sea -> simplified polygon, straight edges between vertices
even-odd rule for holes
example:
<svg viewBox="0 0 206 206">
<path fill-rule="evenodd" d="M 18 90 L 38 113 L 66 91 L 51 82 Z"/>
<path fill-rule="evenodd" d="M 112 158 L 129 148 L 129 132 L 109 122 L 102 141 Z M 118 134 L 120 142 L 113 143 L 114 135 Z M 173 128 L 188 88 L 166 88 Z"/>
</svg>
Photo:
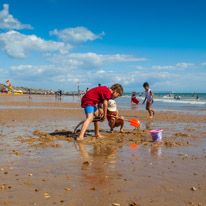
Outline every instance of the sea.
<svg viewBox="0 0 206 206">
<path fill-rule="evenodd" d="M 197 112 L 200 114 L 206 115 L 206 93 L 172 93 L 170 97 L 168 93 L 154 93 L 154 101 L 152 107 L 160 111 L 175 111 L 179 112 L 181 111 L 191 113 Z M 143 92 L 141 97 L 137 94 L 136 98 L 140 101 L 139 105 L 131 104 L 131 93 L 125 93 L 124 95 L 116 100 L 118 106 L 122 109 L 140 110 L 144 109 L 145 106 L 141 104 L 143 102 L 145 97 Z M 175 96 L 181 96 L 181 98 L 179 99 L 175 99 Z M 199 97 L 197 100 L 197 96 Z"/>
<path fill-rule="evenodd" d="M 206 93 L 172 93 L 170 97 L 168 93 L 154 93 L 154 101 L 152 107 L 158 111 L 167 111 L 184 112 L 193 114 L 206 115 Z M 145 96 L 143 92 L 141 97 L 140 97 L 138 92 L 136 98 L 140 101 L 138 105 L 131 103 L 131 97 L 132 93 L 124 93 L 123 96 L 116 99 L 117 105 L 119 110 L 127 110 L 132 111 L 145 110 L 145 105 L 140 104 L 144 101 Z M 79 97 L 64 96 L 61 101 L 77 102 L 80 104 L 81 101 Z M 181 98 L 179 99 L 175 99 L 175 96 L 181 96 Z M 199 98 L 198 99 L 195 97 L 199 96 Z"/>
<path fill-rule="evenodd" d="M 158 110 L 159 111 L 171 111 L 182 112 L 193 113 L 202 115 L 206 115 L 206 93 L 172 93 L 170 97 L 168 93 L 154 93 L 154 101 L 152 106 L 153 108 Z M 138 105 L 131 103 L 131 97 L 132 93 L 125 93 L 120 97 L 116 99 L 117 105 L 119 110 L 128 110 L 132 111 L 145 110 L 145 105 L 140 104 L 143 102 L 145 97 L 144 93 L 143 92 L 141 97 L 140 97 L 138 92 L 136 98 L 140 101 Z M 61 101 L 66 102 L 75 102 L 80 103 L 81 101 L 79 97 L 64 96 Z M 181 98 L 179 99 L 175 99 L 175 96 L 181 96 Z M 195 97 L 199 96 L 199 98 L 198 99 Z"/>
<path fill-rule="evenodd" d="M 206 93 L 172 93 L 170 98 L 169 93 L 154 93 L 154 101 L 152 107 L 158 111 L 168 111 L 183 112 L 197 114 L 202 115 L 206 115 Z M 132 93 L 124 93 L 123 96 L 116 99 L 118 110 L 127 110 L 132 111 L 145 110 L 145 105 L 140 104 L 143 103 L 144 98 L 144 94 L 143 92 L 141 98 L 137 92 L 137 98 L 139 101 L 141 103 L 137 105 L 133 103 L 131 103 L 131 97 Z M 74 96 L 64 96 L 60 99 L 53 96 L 46 96 L 32 95 L 32 102 L 70 102 L 81 103 L 81 99 L 77 96 L 73 97 Z M 0 102 L 8 101 L 12 102 L 13 101 L 28 101 L 28 96 L 24 95 L 23 96 L 19 95 L 21 96 L 9 96 L 9 99 L 2 96 L 0 99 Z M 176 96 L 181 96 L 180 100 L 173 98 Z M 10 106 L 0 106 L 0 108 L 10 108 Z M 197 94 L 199 97 L 199 99 L 197 99 Z"/>
</svg>

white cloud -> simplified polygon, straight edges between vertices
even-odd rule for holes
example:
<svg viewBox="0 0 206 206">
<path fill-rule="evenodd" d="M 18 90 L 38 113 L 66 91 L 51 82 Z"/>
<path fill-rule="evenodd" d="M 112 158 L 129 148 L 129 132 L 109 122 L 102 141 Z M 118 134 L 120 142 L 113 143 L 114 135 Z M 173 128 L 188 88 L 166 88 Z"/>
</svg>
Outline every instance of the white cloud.
<svg viewBox="0 0 206 206">
<path fill-rule="evenodd" d="M 145 61 L 148 59 L 144 58 L 136 58 L 130 55 L 117 54 L 113 55 L 102 55 L 94 53 L 69 53 L 71 54 L 62 55 L 56 54 L 58 55 L 51 55 L 48 60 L 54 64 L 63 66 L 68 67 L 72 69 L 89 69 L 87 70 L 96 69 L 102 67 L 109 64 L 121 62 L 128 62 Z"/>
<path fill-rule="evenodd" d="M 22 75 L 22 74 L 26 76 L 42 75 L 43 74 L 49 72 L 48 75 L 48 76 L 52 76 L 51 75 L 52 72 L 54 76 L 55 75 L 57 70 L 59 70 L 60 69 L 52 65 L 42 65 L 38 66 L 32 65 L 19 65 L 17 66 L 11 66 L 10 68 L 10 72 L 15 75 Z"/>
<path fill-rule="evenodd" d="M 141 70 L 145 68 L 141 66 L 140 66 L 135 66 L 133 67 L 139 70 Z"/>
<path fill-rule="evenodd" d="M 27 57 L 29 52 L 31 51 L 48 52 L 58 51 L 61 53 L 67 53 L 68 49 L 71 49 L 71 46 L 62 42 L 48 41 L 45 40 L 40 38 L 35 35 L 25 35 L 13 30 L 5 33 L 0 33 L 0 47 L 10 56 L 16 58 L 25 58 Z"/>
<path fill-rule="evenodd" d="M 102 74 L 106 72 L 104 70 L 100 70 L 95 73 L 100 74 Z"/>
<path fill-rule="evenodd" d="M 67 72 L 67 70 L 66 68 L 62 68 L 52 65 L 19 65 L 17 66 L 11 66 L 9 71 L 9 75 L 13 77 L 15 77 L 15 79 L 21 80 L 38 82 L 43 81 L 48 83 L 49 82 L 55 77 L 60 75 L 64 75 L 65 76 Z"/>
<path fill-rule="evenodd" d="M 158 65 L 152 66 L 152 69 L 157 70 L 180 70 L 190 68 L 194 68 L 195 65 L 192 63 L 177 63 L 177 64 L 173 66 L 171 65 L 166 66 L 162 66 Z"/>
<path fill-rule="evenodd" d="M 177 62 L 176 67 L 183 68 L 190 68 L 194 67 L 194 64 L 192 63 L 178 63 Z"/>
<path fill-rule="evenodd" d="M 76 74 L 72 73 L 68 75 L 66 73 L 62 75 L 61 74 L 59 75 L 53 76 L 51 79 L 52 81 L 57 83 L 58 85 L 58 82 L 64 82 L 66 84 L 71 84 L 69 85 L 75 84 L 81 81 L 82 79 L 82 74 Z"/>
<path fill-rule="evenodd" d="M 132 87 L 133 89 L 137 87 L 141 87 L 142 89 L 142 84 L 144 81 L 155 82 L 162 82 L 167 81 L 170 79 L 176 78 L 178 76 L 175 74 L 171 74 L 167 72 L 151 72 L 150 74 L 138 71 L 131 72 L 127 72 L 119 71 L 121 72 L 110 71 L 106 71 L 102 73 L 89 71 L 85 73 L 80 77 L 79 76 L 80 82 L 80 83 L 84 85 L 89 82 L 92 85 L 96 85 L 100 82 L 104 85 L 109 85 L 109 86 L 117 82 L 117 83 L 121 83 L 123 86 L 128 87 Z"/>
<path fill-rule="evenodd" d="M 104 32 L 103 32 L 100 34 L 95 34 L 86 28 L 84 27 L 78 27 L 74 28 L 67 28 L 59 31 L 56 29 L 50 32 L 50 35 L 54 35 L 65 42 L 72 42 L 76 43 L 85 42 L 89 40 L 92 41 L 96 39 L 101 39 L 104 34 Z"/>
<path fill-rule="evenodd" d="M 171 69 L 175 69 L 175 66 L 162 66 L 156 65 L 151 67 L 153 68 L 151 69 L 158 70 L 164 70 Z"/>
<path fill-rule="evenodd" d="M 82 73 L 74 72 L 65 67 L 60 67 L 53 65 L 20 65 L 16 66 L 11 66 L 9 72 L 9 73 L 11 77 L 15 77 L 15 79 L 27 81 L 31 81 L 38 82 L 43 80 L 45 82 L 60 82 L 75 83 L 84 78 L 86 82 L 86 79 Z"/>
<path fill-rule="evenodd" d="M 13 15 L 9 14 L 9 6 L 8 4 L 4 4 L 3 6 L 3 10 L 1 11 L 0 12 L 0 29 L 5 29 L 10 30 L 14 29 L 18 30 L 25 29 L 32 29 L 32 26 L 28 24 L 23 24 L 12 16 Z"/>
<path fill-rule="evenodd" d="M 157 81 L 157 82 L 161 81 L 163 82 L 169 79 L 174 78 L 176 79 L 178 75 L 177 74 L 173 74 L 166 72 L 151 72 L 149 76 L 148 74 L 139 71 L 129 72 L 125 72 L 119 71 L 121 72 L 109 71 L 101 70 L 96 72 L 90 71 L 86 71 L 83 73 L 78 73 L 78 71 L 74 71 L 72 72 L 68 75 L 63 75 L 55 77 L 54 77 L 56 81 L 68 83 L 72 83 L 79 82 L 83 85 L 96 85 L 100 82 L 104 85 L 111 85 L 115 83 L 116 82 L 123 84 L 125 86 L 135 85 L 141 84 L 142 87 L 142 82 L 147 81 L 151 82 L 152 81 Z"/>
<path fill-rule="evenodd" d="M 38 66 L 28 65 L 21 65 L 17 66 L 12 66 L 9 71 L 9 79 L 17 81 L 22 85 L 25 83 L 29 85 L 31 84 L 36 85 L 41 85 L 40 88 L 43 85 L 50 88 L 63 88 L 67 91 L 73 90 L 77 88 L 77 82 L 80 82 L 80 88 L 82 89 L 91 88 L 100 83 L 103 85 L 110 86 L 115 83 L 121 83 L 125 87 L 126 91 L 136 89 L 143 92 L 142 84 L 144 81 L 148 81 L 152 89 L 158 91 L 172 90 L 177 91 L 181 89 L 186 91 L 195 89 L 193 85 L 189 84 L 191 83 L 190 79 L 192 79 L 194 83 L 198 83 L 200 85 L 204 85 L 205 83 L 206 74 L 203 72 L 195 73 L 195 75 L 191 73 L 185 73 L 183 69 L 179 72 L 159 71 L 152 70 L 148 76 L 148 72 L 136 71 L 110 71 L 103 69 L 95 71 L 85 70 L 84 72 L 77 70 L 71 69 L 67 67 L 62 67 L 55 65 L 42 65 Z M 7 77 L 3 79 L 7 79 Z"/>
<path fill-rule="evenodd" d="M 105 72 L 98 72 L 100 71 L 95 72 L 91 71 L 85 71 L 84 73 L 72 72 L 70 74 L 66 75 L 59 75 L 52 78 L 53 81 L 58 82 L 63 82 L 66 84 L 72 85 L 76 85 L 77 82 L 80 82 L 81 87 L 91 86 L 92 87 L 96 85 L 101 82 L 103 86 L 104 85 L 110 86 L 113 84 L 117 82 L 123 84 L 123 85 L 127 85 L 131 84 L 135 82 L 136 84 L 136 75 L 138 74 L 128 73 L 118 73 L 111 71 L 107 72 L 109 71 L 99 70 Z"/>
<path fill-rule="evenodd" d="M 206 62 L 202 62 L 204 63 L 201 63 L 201 66 L 206 66 Z"/>
</svg>

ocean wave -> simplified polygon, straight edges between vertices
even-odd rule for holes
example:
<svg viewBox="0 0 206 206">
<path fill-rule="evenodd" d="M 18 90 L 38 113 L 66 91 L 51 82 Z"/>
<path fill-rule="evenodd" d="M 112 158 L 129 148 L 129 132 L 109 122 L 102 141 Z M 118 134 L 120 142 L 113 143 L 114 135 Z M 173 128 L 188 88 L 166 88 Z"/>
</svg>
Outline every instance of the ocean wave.
<svg viewBox="0 0 206 206">
<path fill-rule="evenodd" d="M 170 96 L 163 96 L 164 100 L 166 97 L 166 99 L 170 99 L 174 98 L 174 96 L 168 97 Z"/>
<path fill-rule="evenodd" d="M 161 98 L 154 98 L 154 102 L 160 102 L 169 103 L 182 104 L 186 104 L 201 105 L 206 105 L 206 101 L 197 100 L 193 98 L 185 99 L 183 98 L 179 100 L 174 99 L 174 97 L 164 96 Z M 145 97 L 143 96 L 141 97 L 137 96 L 137 99 L 142 100 L 144 100 Z M 131 96 L 127 95 L 121 97 L 125 98 L 131 98 Z"/>
<path fill-rule="evenodd" d="M 166 102 L 170 103 L 185 104 L 193 104 L 202 105 L 206 105 L 206 102 L 202 101 L 198 101 L 193 99 L 194 100 L 190 99 L 192 100 L 187 99 L 189 100 L 180 99 L 182 100 L 170 99 L 154 99 L 154 101 Z"/>
</svg>

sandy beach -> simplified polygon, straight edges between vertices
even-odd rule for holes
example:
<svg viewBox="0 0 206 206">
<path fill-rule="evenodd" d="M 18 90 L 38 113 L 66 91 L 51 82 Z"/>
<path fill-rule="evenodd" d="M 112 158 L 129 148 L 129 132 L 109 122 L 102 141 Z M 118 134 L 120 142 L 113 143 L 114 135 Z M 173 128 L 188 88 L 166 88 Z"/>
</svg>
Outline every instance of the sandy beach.
<svg viewBox="0 0 206 206">
<path fill-rule="evenodd" d="M 85 118 L 83 110 L 78 103 L 60 101 L 51 96 L 33 96 L 30 102 L 27 96 L 18 96 L 0 95 L 0 102 L 0 187 L 0 205 L 45 205 L 91 206 L 95 205 L 106 206 L 111 205 L 132 206 L 188 206 L 206 206 L 206 176 L 205 172 L 206 152 L 206 119 L 205 115 L 198 115 L 182 112 L 157 112 L 153 120 L 149 120 L 147 111 L 133 111 L 121 110 L 119 114 L 128 119 L 137 118 L 141 123 L 140 129 L 135 129 L 126 122 L 125 131 L 122 135 L 117 128 L 113 134 L 108 133 L 109 129 L 106 121 L 100 124 L 103 139 L 93 138 L 93 124 L 89 129 L 83 142 L 79 143 L 75 141 L 76 135 L 72 134 L 76 125 Z M 163 143 L 153 143 L 149 130 L 153 129 L 163 129 Z"/>
</svg>

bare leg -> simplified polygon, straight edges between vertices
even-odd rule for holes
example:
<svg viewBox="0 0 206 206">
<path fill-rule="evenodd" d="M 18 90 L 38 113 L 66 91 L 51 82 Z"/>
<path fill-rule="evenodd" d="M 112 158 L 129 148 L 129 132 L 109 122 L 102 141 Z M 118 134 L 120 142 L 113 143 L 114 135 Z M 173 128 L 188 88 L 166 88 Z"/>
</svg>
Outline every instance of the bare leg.
<svg viewBox="0 0 206 206">
<path fill-rule="evenodd" d="M 156 110 L 151 109 L 152 113 L 153 111 L 153 117 L 155 114 Z"/>
<path fill-rule="evenodd" d="M 83 158 L 88 158 L 89 157 L 89 153 L 86 151 L 84 145 L 82 143 L 78 143 L 79 147 L 80 152 L 81 151 Z"/>
<path fill-rule="evenodd" d="M 115 126 L 115 119 L 113 117 L 111 120 L 110 118 L 109 124 L 110 128 L 110 132 L 113 133 L 113 130 Z"/>
<path fill-rule="evenodd" d="M 122 116 L 116 120 L 115 126 L 118 127 L 120 126 L 120 132 L 123 133 L 124 132 L 123 128 L 124 126 L 125 120 L 123 116 Z"/>
<path fill-rule="evenodd" d="M 95 136 L 100 138 L 104 136 L 100 135 L 99 130 L 99 121 L 95 122 L 94 121 L 95 135 Z M 99 111 L 98 110 L 94 113 L 95 117 L 99 117 Z"/>
<path fill-rule="evenodd" d="M 102 108 L 98 108 L 98 116 L 96 116 L 102 118 L 103 114 L 103 109 Z"/>
<path fill-rule="evenodd" d="M 79 141 L 84 140 L 84 135 L 88 127 L 93 120 L 93 113 L 88 113 L 87 115 L 87 119 L 85 120 L 80 133 L 77 139 Z"/>
<path fill-rule="evenodd" d="M 121 122 L 121 126 L 120 131 L 122 134 L 124 132 L 123 129 L 125 121 L 124 117 L 122 115 L 120 118 Z"/>
<path fill-rule="evenodd" d="M 152 118 L 152 113 L 151 108 L 148 108 L 148 110 L 150 118 Z"/>
<path fill-rule="evenodd" d="M 147 102 L 146 107 L 146 111 L 147 109 L 149 113 L 149 117 L 152 118 L 152 112 L 150 106 L 151 108 L 151 103 Z"/>
<path fill-rule="evenodd" d="M 156 110 L 152 109 L 151 110 L 152 103 L 150 103 L 149 106 L 149 108 L 153 114 L 154 117 Z"/>
</svg>

